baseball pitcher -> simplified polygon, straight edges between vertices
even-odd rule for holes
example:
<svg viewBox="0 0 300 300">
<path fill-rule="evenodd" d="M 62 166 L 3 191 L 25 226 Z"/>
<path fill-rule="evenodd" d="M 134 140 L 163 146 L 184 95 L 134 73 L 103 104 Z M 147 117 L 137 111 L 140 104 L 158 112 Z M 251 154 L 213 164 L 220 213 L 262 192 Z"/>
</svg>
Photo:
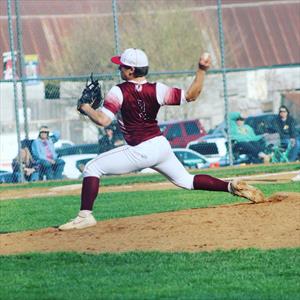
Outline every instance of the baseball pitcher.
<svg viewBox="0 0 300 300">
<path fill-rule="evenodd" d="M 208 53 L 201 54 L 194 80 L 186 91 L 178 88 L 168 86 L 160 82 L 149 83 L 146 78 L 149 66 L 147 55 L 140 49 L 128 48 L 119 56 L 115 56 L 110 59 L 112 63 L 119 65 L 120 74 L 124 82 L 116 85 L 110 89 L 105 98 L 101 108 L 97 108 L 101 102 L 101 91 L 98 82 L 92 79 L 91 84 L 86 87 L 81 98 L 79 99 L 77 109 L 97 125 L 106 127 L 117 117 L 121 129 L 127 144 L 101 154 L 86 164 L 83 174 L 83 179 L 81 197 L 81 207 L 77 217 L 69 222 L 60 226 L 59 230 L 81 229 L 96 225 L 96 221 L 92 214 L 93 205 L 98 193 L 101 175 L 113 175 L 133 172 L 145 168 L 151 168 L 159 172 L 177 186 L 190 190 L 202 190 L 226 192 L 245 198 L 255 203 L 264 201 L 264 197 L 261 191 L 241 181 L 236 180 L 229 182 L 204 174 L 192 175 L 187 171 L 175 156 L 167 139 L 162 135 L 157 123 L 156 117 L 161 106 L 166 105 L 183 105 L 195 101 L 201 93 L 206 72 L 211 64 L 211 59 Z"/>
</svg>

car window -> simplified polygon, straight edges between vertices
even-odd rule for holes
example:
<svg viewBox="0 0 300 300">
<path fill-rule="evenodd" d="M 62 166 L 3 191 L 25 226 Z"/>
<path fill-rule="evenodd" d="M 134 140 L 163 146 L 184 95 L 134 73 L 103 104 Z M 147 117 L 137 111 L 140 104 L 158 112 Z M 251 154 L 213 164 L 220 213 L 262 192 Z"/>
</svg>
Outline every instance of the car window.
<svg viewBox="0 0 300 300">
<path fill-rule="evenodd" d="M 182 132 L 181 128 L 179 124 L 175 124 L 171 126 L 166 136 L 167 139 L 173 139 L 177 137 L 181 137 L 182 136 Z"/>
<path fill-rule="evenodd" d="M 180 161 L 195 160 L 196 160 L 203 163 L 206 161 L 200 157 L 199 156 L 194 154 L 195 153 L 191 153 L 187 151 L 176 151 L 174 152 L 176 156 Z"/>
<path fill-rule="evenodd" d="M 219 154 L 219 151 L 216 143 L 212 142 L 205 142 L 201 143 L 202 142 L 194 144 L 193 144 L 189 146 L 189 149 L 193 150 L 205 156 L 206 155 L 210 155 Z"/>
<path fill-rule="evenodd" d="M 176 152 L 178 151 L 174 152 L 175 155 L 182 163 L 184 159 L 184 156 L 182 152 Z"/>
<path fill-rule="evenodd" d="M 188 122 L 184 123 L 185 130 L 188 135 L 200 135 L 200 131 L 199 128 L 195 122 Z"/>
<path fill-rule="evenodd" d="M 192 160 L 196 160 L 196 159 L 202 162 L 205 162 L 204 159 L 203 159 L 200 157 L 194 154 L 195 153 L 186 152 L 186 159 Z"/>
</svg>

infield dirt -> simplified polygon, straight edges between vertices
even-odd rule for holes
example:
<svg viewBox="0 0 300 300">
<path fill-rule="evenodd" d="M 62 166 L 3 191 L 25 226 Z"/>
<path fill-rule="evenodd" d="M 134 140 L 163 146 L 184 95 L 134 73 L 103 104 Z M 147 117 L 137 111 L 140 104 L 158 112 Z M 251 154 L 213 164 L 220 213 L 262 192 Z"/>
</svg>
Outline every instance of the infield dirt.
<svg viewBox="0 0 300 300">
<path fill-rule="evenodd" d="M 300 202 L 300 193 L 293 193 L 281 192 L 269 197 L 267 202 L 258 204 L 242 203 L 205 208 L 194 209 L 109 220 L 98 222 L 96 226 L 86 229 L 62 232 L 55 228 L 45 228 L 40 230 L 1 234 L 0 239 L 1 246 L 0 255 L 34 252 L 50 252 L 65 251 L 99 253 L 108 252 L 145 251 L 160 251 L 177 252 L 186 251 L 190 252 L 209 251 L 220 249 L 255 248 L 264 249 L 279 248 L 300 247 L 300 226 L 299 222 Z"/>
</svg>

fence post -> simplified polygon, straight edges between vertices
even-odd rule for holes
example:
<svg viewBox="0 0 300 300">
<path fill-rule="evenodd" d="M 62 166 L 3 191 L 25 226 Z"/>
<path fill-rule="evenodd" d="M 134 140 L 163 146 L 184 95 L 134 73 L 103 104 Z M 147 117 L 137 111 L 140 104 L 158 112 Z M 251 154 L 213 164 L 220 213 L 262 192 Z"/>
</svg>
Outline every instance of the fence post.
<svg viewBox="0 0 300 300">
<path fill-rule="evenodd" d="M 228 145 L 229 161 L 230 165 L 233 165 L 233 156 L 232 151 L 231 134 L 229 116 L 229 107 L 227 91 L 227 84 L 226 71 L 225 64 L 224 43 L 224 36 L 222 20 L 222 5 L 221 0 L 217 0 L 218 6 L 218 21 L 219 35 L 219 39 L 221 54 L 221 67 L 223 82 L 224 101 L 225 107 L 225 120 L 227 131 L 227 139 Z"/>
<path fill-rule="evenodd" d="M 13 82 L 14 104 L 15 108 L 16 126 L 17 137 L 18 147 L 18 159 L 20 163 L 21 179 L 22 182 L 24 182 L 24 173 L 21 154 L 21 147 L 20 126 L 19 118 L 18 105 L 18 99 L 17 88 L 16 69 L 16 65 L 14 44 L 13 33 L 12 23 L 11 8 L 11 0 L 7 0 L 8 23 L 8 24 L 10 43 L 10 48 L 12 59 L 12 78 Z"/>
<path fill-rule="evenodd" d="M 23 52 L 22 35 L 22 28 L 20 20 L 19 7 L 19 0 L 15 0 L 15 8 L 16 20 L 17 40 L 18 50 L 19 68 L 19 72 L 21 81 L 22 91 L 22 101 L 24 120 L 24 126 L 25 136 L 27 140 L 29 137 L 28 121 L 27 108 L 27 101 L 25 83 L 24 79 L 26 79 L 26 75 L 24 71 L 24 56 Z"/>
<path fill-rule="evenodd" d="M 120 50 L 119 41 L 120 41 L 119 34 L 118 17 L 117 12 L 117 6 L 116 4 L 117 0 L 112 0 L 113 19 L 114 27 L 114 31 L 115 49 L 115 54 L 118 55 L 120 54 Z M 119 81 L 121 81 L 121 77 L 119 75 Z"/>
<path fill-rule="evenodd" d="M 117 56 L 120 52 L 119 43 L 119 32 L 118 19 L 117 12 L 116 1 L 118 0 L 112 0 L 113 19 L 114 27 L 114 31 L 115 49 L 115 53 Z"/>
</svg>

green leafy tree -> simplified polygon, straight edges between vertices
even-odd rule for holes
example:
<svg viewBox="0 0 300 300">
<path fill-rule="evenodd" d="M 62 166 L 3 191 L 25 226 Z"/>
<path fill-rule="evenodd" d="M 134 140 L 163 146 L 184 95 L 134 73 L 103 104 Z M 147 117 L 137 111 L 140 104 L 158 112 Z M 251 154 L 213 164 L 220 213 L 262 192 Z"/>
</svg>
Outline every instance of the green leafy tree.
<svg viewBox="0 0 300 300">
<path fill-rule="evenodd" d="M 75 24 L 71 32 L 63 39 L 61 55 L 53 60 L 46 63 L 46 73 L 53 75 L 81 75 L 88 74 L 91 72 L 100 72 L 111 71 L 109 66 L 110 64 L 108 58 L 114 53 L 113 30 L 113 20 L 108 17 L 98 18 L 100 17 L 89 17 L 82 19 Z"/>
<path fill-rule="evenodd" d="M 196 68 L 196 64 L 201 52 L 206 50 L 203 40 L 203 31 L 194 15 L 189 11 L 182 9 L 185 1 L 127 1 L 125 7 L 124 5 L 119 8 L 119 30 L 121 51 L 126 48 L 133 47 L 144 49 L 149 56 L 151 69 L 153 71 L 165 71 L 192 70 Z M 48 62 L 46 72 L 52 75 L 78 75 L 87 74 L 92 71 L 101 73 L 106 72 L 112 72 L 117 69 L 110 62 L 110 57 L 115 53 L 114 46 L 113 17 L 109 16 L 103 17 L 88 17 L 75 24 L 72 31 L 63 41 L 62 53 L 60 57 Z"/>
<path fill-rule="evenodd" d="M 197 61 L 200 55 L 200 52 L 205 50 L 205 45 L 203 45 L 202 28 L 199 27 L 197 20 L 191 12 L 183 9 L 184 2 L 174 1 L 148 1 L 142 6 L 138 6 L 139 1 L 131 1 L 133 14 L 121 14 L 120 21 L 120 27 L 121 43 L 123 48 L 134 47 L 138 47 L 144 49 L 147 53 L 150 59 L 151 70 L 159 71 L 186 70 L 195 69 Z M 133 9 L 137 7 L 141 7 L 140 10 Z"/>
</svg>

